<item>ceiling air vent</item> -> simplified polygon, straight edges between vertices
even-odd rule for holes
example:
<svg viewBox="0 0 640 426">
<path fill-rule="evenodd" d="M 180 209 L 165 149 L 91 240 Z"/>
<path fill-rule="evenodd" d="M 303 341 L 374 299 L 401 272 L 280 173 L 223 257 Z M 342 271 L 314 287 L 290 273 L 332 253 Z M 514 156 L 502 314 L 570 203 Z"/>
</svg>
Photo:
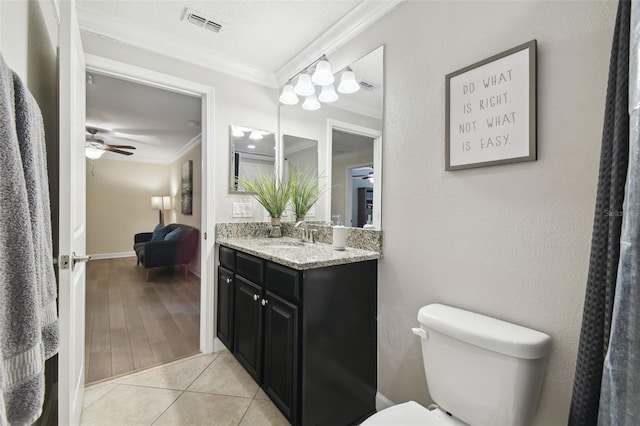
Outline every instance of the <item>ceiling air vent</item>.
<svg viewBox="0 0 640 426">
<path fill-rule="evenodd" d="M 376 90 L 378 87 L 372 83 L 369 82 L 365 80 L 360 80 L 359 83 L 360 86 L 363 90 L 370 91 Z"/>
<path fill-rule="evenodd" d="M 183 20 L 188 22 L 199 27 L 218 33 L 222 30 L 223 24 L 215 21 L 205 15 L 201 13 L 188 8 L 186 8 Z"/>
</svg>

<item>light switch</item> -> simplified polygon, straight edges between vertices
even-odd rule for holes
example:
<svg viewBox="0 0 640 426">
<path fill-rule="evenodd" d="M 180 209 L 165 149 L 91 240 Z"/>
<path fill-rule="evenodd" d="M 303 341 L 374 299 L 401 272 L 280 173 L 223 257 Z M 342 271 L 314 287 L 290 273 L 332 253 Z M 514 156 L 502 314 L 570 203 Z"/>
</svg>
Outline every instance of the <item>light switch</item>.
<svg viewBox="0 0 640 426">
<path fill-rule="evenodd" d="M 232 206 L 232 217 L 237 218 L 248 218 L 252 217 L 253 203 L 246 203 L 234 202 Z"/>
</svg>

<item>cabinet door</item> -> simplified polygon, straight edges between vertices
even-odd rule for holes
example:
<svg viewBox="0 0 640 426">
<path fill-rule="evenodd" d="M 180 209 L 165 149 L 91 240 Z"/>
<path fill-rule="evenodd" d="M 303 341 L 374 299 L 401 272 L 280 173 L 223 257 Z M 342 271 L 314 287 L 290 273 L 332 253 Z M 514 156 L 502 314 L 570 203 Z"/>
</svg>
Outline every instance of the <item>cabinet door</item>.
<svg viewBox="0 0 640 426">
<path fill-rule="evenodd" d="M 234 273 L 220 266 L 218 269 L 218 296 L 217 303 L 218 307 L 217 312 L 217 336 L 229 350 L 233 352 L 234 336 Z"/>
<path fill-rule="evenodd" d="M 261 311 L 261 287 L 236 274 L 235 283 L 235 308 L 234 313 L 235 319 L 234 323 L 235 327 L 234 334 L 234 353 L 237 359 L 257 382 L 261 383 L 261 363 L 262 359 L 261 354 L 262 350 L 261 339 L 262 328 Z"/>
<path fill-rule="evenodd" d="M 264 354 L 264 374 L 263 387 L 266 393 L 292 424 L 298 423 L 296 419 L 297 415 L 298 353 L 298 307 L 284 300 L 268 291 L 263 302 L 265 323 L 264 330 L 265 347 Z"/>
</svg>

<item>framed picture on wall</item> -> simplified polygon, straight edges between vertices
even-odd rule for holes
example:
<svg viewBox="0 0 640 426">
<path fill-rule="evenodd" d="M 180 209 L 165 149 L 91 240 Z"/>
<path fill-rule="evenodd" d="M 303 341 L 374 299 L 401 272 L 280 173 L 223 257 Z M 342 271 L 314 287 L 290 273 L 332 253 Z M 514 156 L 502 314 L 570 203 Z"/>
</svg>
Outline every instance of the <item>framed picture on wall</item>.
<svg viewBox="0 0 640 426">
<path fill-rule="evenodd" d="M 536 161 L 536 39 L 446 75 L 445 171 L 463 169 L 526 161 Z"/>
<path fill-rule="evenodd" d="M 188 160 L 182 164 L 181 173 L 181 213 L 184 215 L 192 215 L 192 204 L 193 182 L 193 165 L 192 160 Z"/>
</svg>

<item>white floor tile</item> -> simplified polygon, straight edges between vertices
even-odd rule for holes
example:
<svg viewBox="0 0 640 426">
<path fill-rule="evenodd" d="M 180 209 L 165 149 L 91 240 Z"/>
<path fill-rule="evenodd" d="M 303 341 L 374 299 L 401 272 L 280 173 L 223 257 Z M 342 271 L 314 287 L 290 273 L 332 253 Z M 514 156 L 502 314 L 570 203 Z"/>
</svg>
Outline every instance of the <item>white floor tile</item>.
<svg viewBox="0 0 640 426">
<path fill-rule="evenodd" d="M 223 354 L 218 356 L 202 374 L 188 389 L 190 391 L 211 393 L 232 396 L 236 396 L 253 398 L 257 391 L 258 385 L 231 354 Z"/>
<path fill-rule="evenodd" d="M 92 426 L 134 425 L 149 426 L 181 395 L 180 391 L 125 385 L 121 384 L 88 407 L 82 414 L 81 425 Z"/>
<path fill-rule="evenodd" d="M 212 361 L 216 359 L 217 354 L 211 355 L 200 355 L 181 362 L 174 362 L 169 365 L 157 367 L 151 370 L 134 374 L 124 380 L 123 384 L 139 385 L 159 388 L 179 390 L 184 390 L 210 365 Z"/>
<path fill-rule="evenodd" d="M 164 426 L 187 425 L 194 426 L 201 425 L 216 426 L 220 425 L 237 426 L 240 422 L 245 414 L 252 400 L 248 398 L 235 397 L 202 393 L 185 392 L 180 397 L 157 421 L 153 426 Z"/>
</svg>

